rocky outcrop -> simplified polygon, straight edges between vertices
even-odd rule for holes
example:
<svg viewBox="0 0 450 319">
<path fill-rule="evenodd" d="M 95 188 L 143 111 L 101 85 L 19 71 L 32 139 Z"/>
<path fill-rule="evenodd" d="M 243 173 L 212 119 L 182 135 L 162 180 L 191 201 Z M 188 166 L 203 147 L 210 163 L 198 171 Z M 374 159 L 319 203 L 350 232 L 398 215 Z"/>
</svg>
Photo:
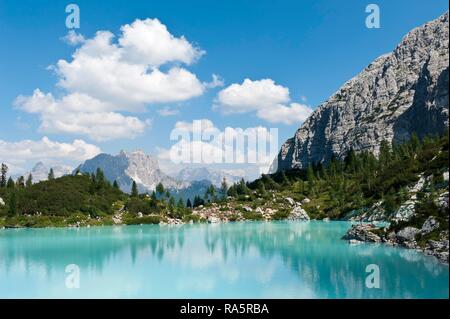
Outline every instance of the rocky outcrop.
<svg viewBox="0 0 450 319">
<path fill-rule="evenodd" d="M 439 18 L 409 32 L 393 52 L 380 57 L 370 64 L 358 75 L 346 83 L 333 95 L 316 109 L 300 128 L 293 137 L 285 142 L 272 166 L 272 171 L 306 167 L 309 163 L 329 160 L 333 154 L 341 158 L 352 148 L 357 151 L 366 150 L 378 154 L 381 141 L 385 140 L 399 142 L 409 138 L 415 131 L 419 137 L 444 132 L 449 123 L 449 100 L 448 95 L 449 51 L 448 12 Z"/>
<path fill-rule="evenodd" d="M 424 223 L 420 231 L 420 234 L 423 236 L 428 234 L 439 228 L 440 224 L 436 219 L 435 217 L 431 216 L 427 218 L 427 219 Z"/>
<path fill-rule="evenodd" d="M 351 241 L 349 240 L 364 242 L 381 242 L 381 238 L 373 232 L 377 228 L 370 224 L 355 224 L 357 225 L 352 225 L 352 226 L 342 238 L 342 239 Z"/>
<path fill-rule="evenodd" d="M 4 200 L 0 197 L 0 206 L 5 206 L 5 204 Z"/>
<path fill-rule="evenodd" d="M 405 243 L 409 242 L 411 243 L 415 241 L 416 234 L 417 235 L 420 231 L 420 230 L 414 227 L 406 227 L 402 229 L 396 234 L 397 238 L 401 243 Z"/>
<path fill-rule="evenodd" d="M 296 206 L 291 210 L 290 214 L 287 219 L 293 221 L 309 221 L 310 219 L 310 218 L 307 213 L 302 207 L 298 206 Z"/>
<path fill-rule="evenodd" d="M 363 242 L 368 242 L 383 243 L 396 246 L 401 246 L 407 248 L 419 250 L 428 255 L 433 256 L 440 260 L 442 262 L 448 264 L 449 258 L 449 241 L 448 230 L 442 231 L 440 232 L 438 240 L 428 240 L 425 244 L 419 245 L 417 242 L 417 237 L 424 236 L 438 229 L 439 225 L 438 221 L 433 217 L 429 217 L 420 229 L 408 226 L 403 228 L 396 232 L 393 231 L 387 232 L 387 229 L 380 228 L 370 224 L 357 224 L 352 226 L 342 238 L 349 241 L 350 244 L 359 244 Z"/>
</svg>

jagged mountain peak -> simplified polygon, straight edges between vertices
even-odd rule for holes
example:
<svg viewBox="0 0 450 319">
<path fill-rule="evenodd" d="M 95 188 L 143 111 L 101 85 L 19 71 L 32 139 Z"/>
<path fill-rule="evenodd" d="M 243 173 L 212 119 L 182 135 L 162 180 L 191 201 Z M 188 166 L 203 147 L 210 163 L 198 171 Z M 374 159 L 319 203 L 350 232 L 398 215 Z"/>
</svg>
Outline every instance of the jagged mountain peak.
<svg viewBox="0 0 450 319">
<path fill-rule="evenodd" d="M 438 18 L 412 30 L 406 35 L 391 53 L 385 54 L 376 59 L 357 75 L 348 81 L 326 101 L 319 106 L 296 132 L 294 136 L 285 142 L 272 166 L 272 171 L 304 167 L 311 163 L 329 160 L 334 154 L 341 158 L 352 148 L 357 151 L 367 150 L 377 154 L 382 140 L 400 142 L 411 137 L 414 131 L 419 137 L 444 132 L 448 125 L 448 112 L 449 108 L 448 93 L 449 52 L 448 11 Z"/>
<path fill-rule="evenodd" d="M 165 187 L 178 189 L 184 185 L 178 182 L 161 171 L 157 160 L 153 157 L 140 150 L 129 152 L 121 150 L 118 155 L 111 155 L 104 153 L 98 155 L 91 159 L 86 161 L 76 169 L 83 173 L 94 173 L 99 167 L 104 173 L 106 178 L 111 182 L 116 181 L 121 189 L 126 192 L 130 192 L 133 180 L 137 183 L 141 192 L 146 192 L 153 191 L 158 183 L 162 183 Z"/>
</svg>

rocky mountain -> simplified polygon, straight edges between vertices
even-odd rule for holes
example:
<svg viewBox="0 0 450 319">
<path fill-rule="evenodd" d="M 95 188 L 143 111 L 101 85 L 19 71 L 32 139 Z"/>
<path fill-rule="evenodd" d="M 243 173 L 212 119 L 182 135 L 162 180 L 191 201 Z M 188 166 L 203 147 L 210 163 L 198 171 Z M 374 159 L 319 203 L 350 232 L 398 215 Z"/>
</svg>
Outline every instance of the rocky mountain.
<svg viewBox="0 0 450 319">
<path fill-rule="evenodd" d="M 438 18 L 409 32 L 392 52 L 381 56 L 369 65 L 359 74 L 347 82 L 325 102 L 319 106 L 297 131 L 293 137 L 285 142 L 272 166 L 272 171 L 277 171 L 294 168 L 302 168 L 313 162 L 325 161 L 331 158 L 333 154 L 341 158 L 352 148 L 357 151 L 368 150 L 376 154 L 378 153 L 380 144 L 383 140 L 400 142 L 411 137 L 414 131 L 419 137 L 444 132 L 449 124 L 449 48 L 449 19 L 448 12 Z"/>
<path fill-rule="evenodd" d="M 71 174 L 72 170 L 72 167 L 68 166 L 60 165 L 56 165 L 48 166 L 42 162 L 37 162 L 30 172 L 26 172 L 23 176 L 26 178 L 29 174 L 32 174 L 34 184 L 35 183 L 47 180 L 50 169 L 51 168 L 53 169 L 55 178 L 57 178 L 66 175 Z M 17 177 L 19 176 L 15 176 L 15 180 Z"/>
<path fill-rule="evenodd" d="M 204 180 L 208 181 L 216 187 L 220 187 L 223 180 L 225 178 L 228 185 L 234 184 L 234 183 L 239 181 L 244 176 L 236 174 L 233 174 L 223 170 L 217 170 L 204 167 L 186 167 L 179 172 L 176 177 L 177 180 L 185 182 L 204 181 Z"/>
<path fill-rule="evenodd" d="M 111 182 L 116 181 L 121 189 L 126 192 L 130 192 L 133 180 L 137 183 L 140 192 L 153 191 L 158 183 L 162 183 L 166 188 L 178 189 L 187 186 L 175 180 L 161 171 L 157 160 L 141 151 L 136 151 L 129 153 L 122 151 L 116 156 L 103 153 L 85 162 L 77 168 L 74 172 L 78 171 L 82 173 L 94 173 L 99 167 L 104 173 L 106 178 Z"/>
</svg>

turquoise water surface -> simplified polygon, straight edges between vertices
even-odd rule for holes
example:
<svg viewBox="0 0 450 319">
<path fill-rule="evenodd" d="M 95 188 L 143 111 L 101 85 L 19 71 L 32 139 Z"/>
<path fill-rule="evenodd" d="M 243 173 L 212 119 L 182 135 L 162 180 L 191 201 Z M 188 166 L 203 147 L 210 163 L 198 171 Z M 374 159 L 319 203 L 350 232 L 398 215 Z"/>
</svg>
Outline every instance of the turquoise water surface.
<svg viewBox="0 0 450 319">
<path fill-rule="evenodd" d="M 351 225 L 347 222 L 313 222 L 257 222 L 171 226 L 148 225 L 144 226 L 102 227 L 74 229 L 17 229 L 0 230 L 0 298 L 242 298 L 449 298 L 449 267 L 416 251 L 374 244 L 350 245 L 340 238 Z M 379 269 L 379 288 L 366 288 L 366 266 L 374 263 Z M 78 280 L 66 282 L 75 275 Z"/>
</svg>

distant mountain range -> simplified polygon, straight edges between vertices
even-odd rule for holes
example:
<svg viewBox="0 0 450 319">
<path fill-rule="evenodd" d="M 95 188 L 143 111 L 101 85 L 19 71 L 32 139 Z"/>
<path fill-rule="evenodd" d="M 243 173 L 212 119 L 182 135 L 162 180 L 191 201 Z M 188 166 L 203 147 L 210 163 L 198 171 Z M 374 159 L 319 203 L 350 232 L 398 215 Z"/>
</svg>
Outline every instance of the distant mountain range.
<svg viewBox="0 0 450 319">
<path fill-rule="evenodd" d="M 177 180 L 188 182 L 199 181 L 208 181 L 216 187 L 221 187 L 222 182 L 224 178 L 226 182 L 229 185 L 233 184 L 245 176 L 230 173 L 226 171 L 222 170 L 214 170 L 209 168 L 203 167 L 186 167 L 181 170 L 176 176 Z"/>
<path fill-rule="evenodd" d="M 215 170 L 203 167 L 187 167 L 182 169 L 176 176 L 172 177 L 162 171 L 159 167 L 158 160 L 146 154 L 142 151 L 136 151 L 129 153 L 122 151 L 117 155 L 100 154 L 78 166 L 73 172 L 90 173 L 94 173 L 99 167 L 104 173 L 106 178 L 111 182 L 117 181 L 118 185 L 124 192 L 130 192 L 133 180 L 137 183 L 140 192 L 151 192 L 156 189 L 157 184 L 162 183 L 175 197 L 192 198 L 196 195 L 203 195 L 207 188 L 212 184 L 220 188 L 223 178 L 225 178 L 229 186 L 243 177 L 235 175 L 225 171 Z"/>
<path fill-rule="evenodd" d="M 179 182 L 161 171 L 157 160 L 140 150 L 129 153 L 122 151 L 116 156 L 103 153 L 98 155 L 93 158 L 86 161 L 76 168 L 74 172 L 79 171 L 82 173 L 94 173 L 99 167 L 104 173 L 106 178 L 111 182 L 117 181 L 120 188 L 126 192 L 130 192 L 133 180 L 137 183 L 138 187 L 141 192 L 150 192 L 156 189 L 157 184 L 162 183 L 166 188 L 177 189 L 188 187 L 188 183 Z"/>
<path fill-rule="evenodd" d="M 58 165 L 54 165 L 48 166 L 42 162 L 38 162 L 30 171 L 23 174 L 18 175 L 14 175 L 13 178 L 16 179 L 21 175 L 27 178 L 30 173 L 34 183 L 47 180 L 51 167 L 53 170 L 55 178 L 70 174 L 72 173 L 72 169 L 70 166 Z"/>
</svg>

